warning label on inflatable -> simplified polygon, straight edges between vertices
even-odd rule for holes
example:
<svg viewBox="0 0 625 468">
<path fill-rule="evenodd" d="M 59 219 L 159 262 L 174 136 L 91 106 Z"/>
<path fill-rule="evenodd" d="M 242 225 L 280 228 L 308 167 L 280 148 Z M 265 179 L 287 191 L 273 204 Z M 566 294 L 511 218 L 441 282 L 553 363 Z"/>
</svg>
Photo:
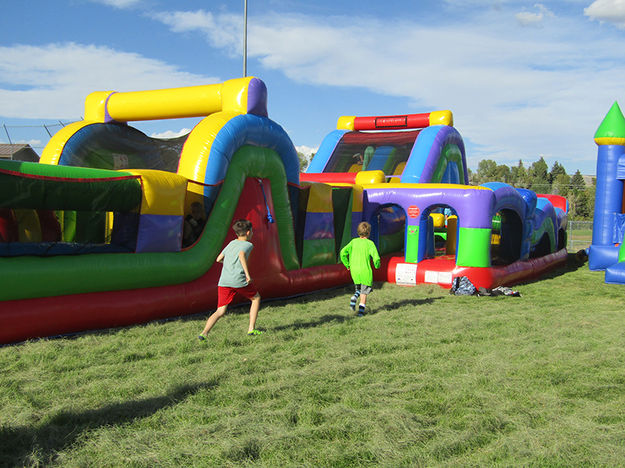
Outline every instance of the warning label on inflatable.
<svg viewBox="0 0 625 468">
<path fill-rule="evenodd" d="M 451 284 L 452 278 L 452 272 L 442 272 L 432 271 L 426 270 L 424 276 L 424 283 L 447 284 Z"/>
<path fill-rule="evenodd" d="M 400 263 L 396 265 L 395 274 L 395 280 L 396 284 L 401 285 L 416 285 L 417 264 L 405 263 Z"/>
<path fill-rule="evenodd" d="M 410 205 L 412 206 L 409 206 L 407 211 L 410 218 L 415 218 L 419 217 L 420 212 L 419 207 L 415 205 Z"/>
</svg>

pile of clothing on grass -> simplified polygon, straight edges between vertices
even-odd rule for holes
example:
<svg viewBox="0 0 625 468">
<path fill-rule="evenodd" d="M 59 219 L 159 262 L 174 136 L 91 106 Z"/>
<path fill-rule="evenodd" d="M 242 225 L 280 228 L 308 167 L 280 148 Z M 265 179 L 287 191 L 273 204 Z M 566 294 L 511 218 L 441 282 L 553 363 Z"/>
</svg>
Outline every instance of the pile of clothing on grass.
<svg viewBox="0 0 625 468">
<path fill-rule="evenodd" d="M 507 296 L 520 297 L 521 295 L 519 292 L 504 286 L 499 286 L 493 289 L 489 289 L 482 287 L 476 288 L 466 276 L 462 276 L 458 277 L 455 277 L 452 282 L 452 286 L 450 290 L 450 294 L 455 295 L 466 295 L 489 296 Z"/>
</svg>

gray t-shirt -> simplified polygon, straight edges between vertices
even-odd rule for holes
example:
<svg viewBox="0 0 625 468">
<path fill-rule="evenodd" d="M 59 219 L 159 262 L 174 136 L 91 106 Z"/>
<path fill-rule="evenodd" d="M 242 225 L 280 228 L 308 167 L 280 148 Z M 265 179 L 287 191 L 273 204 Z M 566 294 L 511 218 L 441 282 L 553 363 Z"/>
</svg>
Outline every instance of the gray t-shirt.
<svg viewBox="0 0 625 468">
<path fill-rule="evenodd" d="M 226 287 L 239 288 L 246 286 L 248 284 L 246 278 L 245 273 L 239 259 L 239 252 L 243 251 L 247 261 L 253 246 L 252 242 L 235 239 L 228 244 L 222 251 L 224 255 L 222 272 L 219 279 L 218 286 Z"/>
</svg>

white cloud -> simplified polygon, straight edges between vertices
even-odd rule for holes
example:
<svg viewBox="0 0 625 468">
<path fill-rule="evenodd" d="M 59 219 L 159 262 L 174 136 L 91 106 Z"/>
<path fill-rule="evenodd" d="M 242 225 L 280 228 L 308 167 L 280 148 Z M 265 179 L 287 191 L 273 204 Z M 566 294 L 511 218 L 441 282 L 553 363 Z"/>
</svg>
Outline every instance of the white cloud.
<svg viewBox="0 0 625 468">
<path fill-rule="evenodd" d="M 169 27 L 171 31 L 180 33 L 191 32 L 201 32 L 215 47 L 225 48 L 233 54 L 240 54 L 242 50 L 242 34 L 243 22 L 240 15 L 225 14 L 215 15 L 213 13 L 202 10 L 194 11 L 158 12 L 150 14 L 152 18 L 161 22 Z"/>
<path fill-rule="evenodd" d="M 523 26 L 533 26 L 540 25 L 546 17 L 554 17 L 553 13 L 543 5 L 538 3 L 533 6 L 538 9 L 538 13 L 534 13 L 526 11 L 520 12 L 515 15 L 515 17 L 519 23 Z"/>
<path fill-rule="evenodd" d="M 139 6 L 143 3 L 143 0 L 90 0 L 94 3 L 97 3 L 116 8 L 121 9 L 131 8 Z"/>
<path fill-rule="evenodd" d="M 298 147 L 296 144 L 296 150 L 301 153 L 305 155 L 306 157 L 310 157 L 312 154 L 317 152 L 318 151 L 318 147 L 312 147 L 304 145 L 299 145 Z"/>
<path fill-rule="evenodd" d="M 625 28 L 625 0 L 596 0 L 584 10 L 584 14 L 592 19 L 616 24 L 620 28 Z"/>
<path fill-rule="evenodd" d="M 85 97 L 91 92 L 104 90 L 131 91 L 208 84 L 222 81 L 218 78 L 196 75 L 182 71 L 169 64 L 133 53 L 123 52 L 101 46 L 66 43 L 41 46 L 20 45 L 0 47 L 0 101 L 2 105 L 0 112 L 3 117 L 43 119 L 75 119 L 83 115 Z"/>
<path fill-rule="evenodd" d="M 152 133 L 150 136 L 153 138 L 163 139 L 167 139 L 176 138 L 187 134 L 190 133 L 191 129 L 185 128 L 180 129 L 182 130 L 176 131 L 168 130 L 163 132 L 157 133 Z"/>
<path fill-rule="evenodd" d="M 249 21 L 249 57 L 255 58 L 267 69 L 278 70 L 294 81 L 314 85 L 363 88 L 376 93 L 406 98 L 406 106 L 397 112 L 421 112 L 437 109 L 450 109 L 454 111 L 456 125 L 475 151 L 469 158 L 489 157 L 504 163 L 515 163 L 521 158 L 532 161 L 540 154 L 553 155 L 553 159 L 584 158 L 593 161 L 596 156 L 592 135 L 613 101 L 624 97 L 621 76 L 625 76 L 625 48 L 615 48 L 614 38 L 584 35 L 581 20 L 556 18 L 543 4 L 535 4 L 535 18 L 553 18 L 548 27 L 529 30 L 519 27 L 510 13 L 491 9 L 484 10 L 467 19 L 463 24 L 426 24 L 397 20 L 392 23 L 393 36 L 389 41 L 389 20 L 303 17 L 298 15 L 269 14 Z M 237 23 L 230 15 L 202 14 L 205 21 L 190 21 L 196 17 L 170 13 L 171 26 L 187 32 L 199 31 L 214 45 L 229 51 L 236 50 L 239 40 L 234 28 L 227 34 L 212 30 Z"/>
<path fill-rule="evenodd" d="M 447 0 L 448 7 L 464 7 L 462 20 L 428 23 L 405 19 L 377 19 L 357 17 L 319 17 L 277 13 L 251 17 L 248 26 L 248 57 L 261 65 L 258 76 L 265 70 L 276 70 L 295 82 L 319 87 L 313 91 L 323 93 L 323 86 L 365 90 L 402 99 L 405 105 L 395 113 L 425 112 L 437 109 L 451 109 L 468 146 L 470 161 L 485 157 L 505 163 L 536 159 L 538 154 L 559 159 L 594 161 L 596 150 L 591 136 L 614 100 L 625 101 L 621 77 L 625 75 L 625 51 L 621 46 L 619 31 L 597 33 L 584 18 L 556 16 L 540 2 L 527 11 L 526 24 L 541 24 L 542 28 L 523 28 L 515 16 L 519 2 L 476 0 Z M 94 45 L 66 43 L 43 46 L 0 46 L 0 113 L 5 117 L 52 118 L 77 119 L 83 112 L 84 97 L 92 91 L 111 89 L 125 91 L 215 83 L 221 79 L 187 73 L 173 65 L 137 54 Z M 173 31 L 185 35 L 200 34 L 211 45 L 230 55 L 241 54 L 241 15 L 200 10 L 154 13 L 150 15 Z M 625 19 L 625 0 L 596 0 L 585 11 L 586 16 L 603 21 Z M 310 96 L 301 97 L 305 106 Z M 271 88 L 272 95 L 281 91 Z"/>
</svg>

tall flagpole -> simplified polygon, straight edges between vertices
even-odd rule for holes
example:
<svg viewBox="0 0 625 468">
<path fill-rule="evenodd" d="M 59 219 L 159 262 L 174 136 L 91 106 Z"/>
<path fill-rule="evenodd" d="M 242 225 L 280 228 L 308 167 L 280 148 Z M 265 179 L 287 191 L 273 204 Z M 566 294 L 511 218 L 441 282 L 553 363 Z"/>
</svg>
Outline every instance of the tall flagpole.
<svg viewBox="0 0 625 468">
<path fill-rule="evenodd" d="M 243 77 L 247 77 L 247 4 L 248 4 L 247 0 L 244 0 L 244 21 L 243 44 Z"/>
</svg>

